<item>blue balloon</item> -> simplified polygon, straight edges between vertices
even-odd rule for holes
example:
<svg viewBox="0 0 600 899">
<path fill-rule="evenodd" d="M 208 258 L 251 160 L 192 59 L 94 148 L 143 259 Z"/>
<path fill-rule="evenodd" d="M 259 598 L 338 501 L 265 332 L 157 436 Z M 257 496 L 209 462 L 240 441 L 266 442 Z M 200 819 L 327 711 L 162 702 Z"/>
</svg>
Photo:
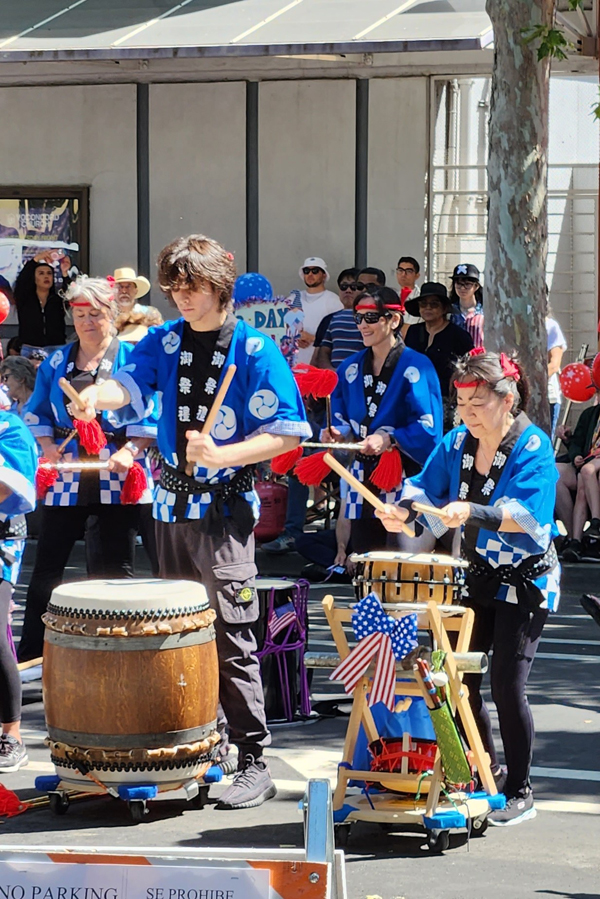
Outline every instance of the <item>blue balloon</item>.
<svg viewBox="0 0 600 899">
<path fill-rule="evenodd" d="M 267 278 L 258 273 L 247 273 L 238 277 L 234 283 L 233 294 L 234 303 L 239 304 L 246 302 L 251 299 L 271 300 L 273 296 L 273 290 L 271 285 Z"/>
</svg>

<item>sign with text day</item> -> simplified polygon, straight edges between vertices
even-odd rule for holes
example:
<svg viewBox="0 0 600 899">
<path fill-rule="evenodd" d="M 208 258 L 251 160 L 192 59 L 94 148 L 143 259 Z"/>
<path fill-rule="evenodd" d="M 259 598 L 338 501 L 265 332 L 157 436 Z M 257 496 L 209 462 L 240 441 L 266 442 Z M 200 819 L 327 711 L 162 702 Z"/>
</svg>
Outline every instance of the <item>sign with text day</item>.
<svg viewBox="0 0 600 899">
<path fill-rule="evenodd" d="M 143 865 L 61 864 L 13 861 L 0 863 L 0 899 L 268 899 L 270 890 L 270 871 L 248 868 Z"/>
</svg>

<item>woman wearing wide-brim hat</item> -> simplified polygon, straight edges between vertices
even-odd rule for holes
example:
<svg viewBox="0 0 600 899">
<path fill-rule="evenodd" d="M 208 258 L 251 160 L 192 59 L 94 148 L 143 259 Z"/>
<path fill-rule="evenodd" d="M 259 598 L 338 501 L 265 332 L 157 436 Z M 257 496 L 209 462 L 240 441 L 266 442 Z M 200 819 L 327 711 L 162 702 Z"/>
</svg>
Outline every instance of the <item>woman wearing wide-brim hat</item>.
<svg viewBox="0 0 600 899">
<path fill-rule="evenodd" d="M 406 311 L 411 315 L 419 316 L 424 320 L 409 327 L 405 337 L 405 344 L 412 349 L 427 355 L 433 365 L 439 378 L 444 409 L 444 432 L 453 425 L 453 411 L 449 400 L 450 382 L 454 360 L 473 349 L 473 341 L 466 331 L 450 321 L 451 304 L 445 285 L 435 282 L 428 282 L 422 286 L 420 296 L 406 302 Z"/>
<path fill-rule="evenodd" d="M 470 335 L 475 347 L 482 347 L 484 343 L 483 293 L 480 281 L 480 271 L 476 266 L 470 263 L 462 263 L 454 267 L 450 297 L 453 309 L 452 322 L 467 331 Z"/>
</svg>

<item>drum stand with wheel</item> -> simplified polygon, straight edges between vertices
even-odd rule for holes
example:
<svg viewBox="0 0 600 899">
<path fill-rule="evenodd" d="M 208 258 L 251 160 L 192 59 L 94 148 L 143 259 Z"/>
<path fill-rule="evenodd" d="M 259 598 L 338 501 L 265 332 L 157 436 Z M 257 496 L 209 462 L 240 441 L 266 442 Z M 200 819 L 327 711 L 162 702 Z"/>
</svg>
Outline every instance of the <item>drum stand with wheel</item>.
<svg viewBox="0 0 600 899">
<path fill-rule="evenodd" d="M 482 834 L 487 826 L 487 816 L 493 809 L 504 807 L 505 797 L 498 794 L 490 767 L 488 754 L 484 749 L 468 700 L 467 688 L 462 684 L 462 672 L 477 663 L 478 655 L 467 653 L 473 625 L 473 611 L 462 606 L 447 605 L 431 600 L 427 602 L 405 602 L 383 603 L 385 612 L 395 618 L 410 612 L 418 614 L 418 627 L 431 633 L 435 647 L 445 653 L 443 668 L 448 678 L 447 693 L 448 707 L 459 716 L 468 742 L 472 764 L 476 767 L 483 790 L 477 792 L 445 787 L 444 756 L 448 748 L 439 737 L 431 776 L 422 771 L 410 773 L 407 759 L 403 759 L 401 772 L 358 770 L 352 767 L 359 730 L 363 726 L 369 745 L 381 738 L 367 699 L 372 686 L 372 673 L 370 669 L 358 682 L 353 692 L 353 702 L 333 800 L 334 819 L 338 844 L 345 845 L 352 821 L 375 821 L 387 829 L 425 830 L 430 850 L 440 852 L 448 848 L 450 831 L 465 831 L 473 836 Z M 325 596 L 323 606 L 340 657 L 337 661 L 345 659 L 351 652 L 344 626 L 351 623 L 352 605 L 338 605 L 332 596 Z M 422 682 L 414 677 L 413 670 L 404 670 L 397 662 L 395 695 L 398 699 L 397 712 L 404 710 L 413 697 L 426 697 Z M 353 794 L 348 793 L 349 781 L 363 783 L 363 789 L 352 788 Z M 456 634 L 454 651 L 448 633 Z M 465 755 L 459 743 L 458 752 Z"/>
</svg>

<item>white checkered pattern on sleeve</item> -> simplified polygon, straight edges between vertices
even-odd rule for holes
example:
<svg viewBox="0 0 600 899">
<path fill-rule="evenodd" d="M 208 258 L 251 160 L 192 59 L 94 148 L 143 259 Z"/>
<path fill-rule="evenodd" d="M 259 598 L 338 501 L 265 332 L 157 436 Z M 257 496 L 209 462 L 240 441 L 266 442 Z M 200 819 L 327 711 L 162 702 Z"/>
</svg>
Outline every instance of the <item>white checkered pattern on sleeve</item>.
<svg viewBox="0 0 600 899">
<path fill-rule="evenodd" d="M 496 537 L 490 537 L 483 547 L 477 546 L 475 550 L 494 568 L 505 565 L 511 566 L 515 566 L 531 555 L 527 551 L 518 547 L 512 546 Z"/>
<path fill-rule="evenodd" d="M 362 513 L 363 497 L 349 485 L 346 497 L 345 518 L 355 520 L 361 518 Z M 388 504 L 397 504 L 400 500 L 402 493 L 401 487 L 391 491 L 378 494 L 381 501 Z M 364 470 L 360 462 L 355 460 L 350 468 L 350 472 L 360 483 L 364 483 Z"/>
<path fill-rule="evenodd" d="M 71 471 L 60 471 L 57 479 L 47 492 L 44 502 L 46 506 L 72 506 L 77 504 L 80 474 L 79 472 Z M 75 457 L 72 453 L 64 454 L 64 461 L 73 461 Z"/>
</svg>

